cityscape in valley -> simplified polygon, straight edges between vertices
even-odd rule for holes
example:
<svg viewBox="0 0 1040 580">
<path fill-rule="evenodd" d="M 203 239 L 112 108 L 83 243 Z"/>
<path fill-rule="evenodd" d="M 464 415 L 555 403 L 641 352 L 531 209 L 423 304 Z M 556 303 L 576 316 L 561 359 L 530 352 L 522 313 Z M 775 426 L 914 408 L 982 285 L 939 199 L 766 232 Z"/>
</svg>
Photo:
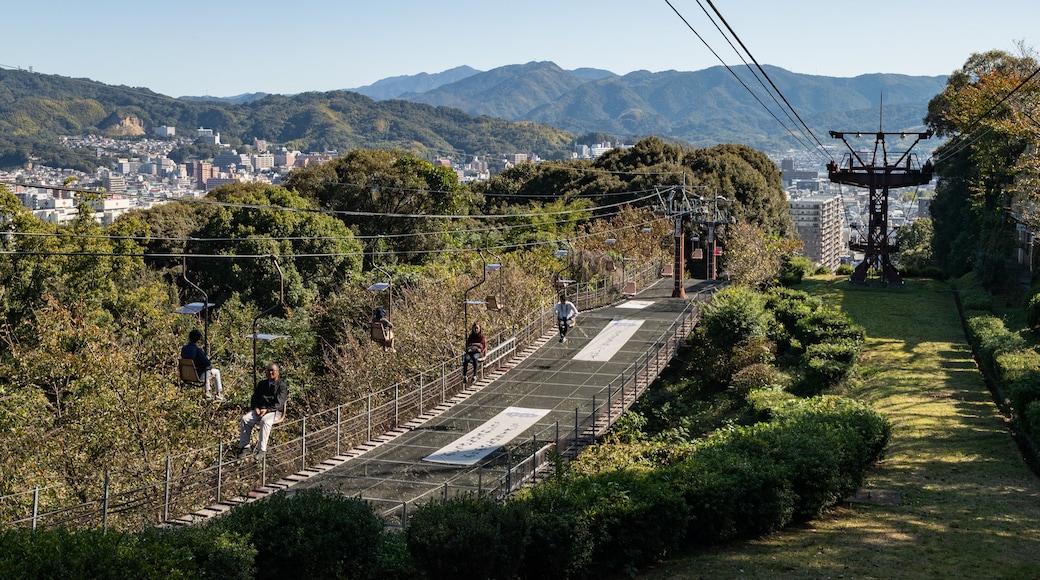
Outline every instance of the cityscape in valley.
<svg viewBox="0 0 1040 580">
<path fill-rule="evenodd" d="M 259 183 L 280 185 L 287 172 L 327 161 L 341 154 L 336 151 L 310 152 L 290 151 L 283 147 L 273 151 L 264 140 L 255 140 L 246 154 L 221 143 L 219 132 L 208 128 L 196 128 L 191 136 L 180 135 L 175 127 L 159 126 L 152 137 L 132 140 L 92 135 L 62 137 L 62 146 L 94 151 L 98 157 L 105 155 L 118 159 L 111 167 L 101 167 L 94 173 L 32 165 L 13 171 L 0 171 L 0 184 L 6 185 L 39 220 L 50 223 L 67 223 L 77 215 L 77 193 L 82 191 L 105 192 L 90 202 L 101 225 L 111 225 L 123 213 L 185 198 L 198 199 L 214 188 L 235 183 Z M 824 168 L 812 166 L 818 162 L 804 152 L 790 151 L 770 155 L 778 167 L 807 256 L 816 264 L 833 269 L 857 258 L 848 248 L 860 235 L 859 227 L 867 222 L 868 191 L 830 182 Z M 433 164 L 452 168 L 461 183 L 488 180 L 493 167 L 504 170 L 522 163 L 538 163 L 542 160 L 534 153 L 512 153 L 492 160 L 475 157 L 469 160 L 435 157 Z M 889 224 L 896 228 L 927 213 L 927 205 L 935 190 L 932 184 L 910 190 L 892 192 L 896 196 L 889 205 Z M 167 156 L 174 148 L 192 144 L 216 145 L 222 150 L 210 159 L 176 163 Z M 617 141 L 575 146 L 573 159 L 594 159 L 612 149 L 630 147 Z"/>
</svg>

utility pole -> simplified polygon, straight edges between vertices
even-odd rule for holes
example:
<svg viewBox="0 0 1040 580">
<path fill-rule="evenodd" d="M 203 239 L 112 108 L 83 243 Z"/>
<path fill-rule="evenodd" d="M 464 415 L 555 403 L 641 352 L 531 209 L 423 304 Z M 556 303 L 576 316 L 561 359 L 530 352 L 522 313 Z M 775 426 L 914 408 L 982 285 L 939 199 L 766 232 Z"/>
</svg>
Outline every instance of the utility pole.
<svg viewBox="0 0 1040 580">
<path fill-rule="evenodd" d="M 880 273 L 884 281 L 893 284 L 902 284 L 902 278 L 889 256 L 898 249 L 889 239 L 888 221 L 888 196 L 890 188 L 908 187 L 927 184 L 932 178 L 933 166 L 930 160 L 925 162 L 923 166 L 911 166 L 911 160 L 915 158 L 910 152 L 921 139 L 929 139 L 932 135 L 931 131 L 917 133 L 907 132 L 848 132 L 858 137 L 872 134 L 875 138 L 873 155 L 857 151 L 845 139 L 846 132 L 829 131 L 832 138 L 841 139 L 849 149 L 846 162 L 839 166 L 835 161 L 828 162 L 828 175 L 831 182 L 865 188 L 869 188 L 869 211 L 866 241 L 850 243 L 850 249 L 864 252 L 865 257 L 855 268 L 849 281 L 863 283 L 872 269 Z M 915 137 L 914 142 L 893 163 L 889 164 L 886 136 Z"/>
</svg>

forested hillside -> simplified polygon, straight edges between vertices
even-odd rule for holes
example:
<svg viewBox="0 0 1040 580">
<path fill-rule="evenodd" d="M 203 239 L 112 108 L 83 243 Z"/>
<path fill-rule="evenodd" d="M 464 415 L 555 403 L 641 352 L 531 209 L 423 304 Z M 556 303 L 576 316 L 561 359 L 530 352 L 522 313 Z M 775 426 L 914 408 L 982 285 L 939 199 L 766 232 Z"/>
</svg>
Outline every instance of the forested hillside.
<svg viewBox="0 0 1040 580">
<path fill-rule="evenodd" d="M 92 153 L 66 149 L 59 144 L 59 135 L 96 134 L 127 137 L 151 135 L 153 128 L 163 125 L 176 127 L 180 134 L 191 134 L 200 126 L 220 132 L 222 141 L 234 146 L 261 138 L 275 145 L 306 151 L 369 149 L 397 149 L 425 157 L 458 153 L 494 154 L 528 152 L 548 159 L 565 157 L 571 150 L 573 137 L 564 131 L 531 123 L 515 123 L 487 117 L 476 117 L 458 110 L 399 101 L 377 102 L 360 94 L 343 91 L 286 96 L 274 95 L 241 104 L 218 101 L 183 100 L 164 96 L 143 88 L 115 87 L 86 80 L 12 70 L 0 70 L 0 167 L 21 166 L 32 156 L 43 165 L 91 170 L 99 161 Z"/>
<path fill-rule="evenodd" d="M 511 65 L 472 75 L 423 92 L 403 92 L 395 97 L 412 101 L 459 108 L 473 114 L 488 115 L 515 121 L 530 121 L 549 124 L 575 133 L 603 132 L 622 137 L 667 136 L 702 147 L 722 143 L 740 143 L 768 151 L 777 151 L 800 146 L 784 127 L 794 127 L 762 89 L 759 81 L 743 66 L 729 70 L 720 66 L 693 72 L 670 71 L 658 72 L 638 71 L 622 76 L 604 73 L 591 75 L 563 69 L 551 62 L 533 62 L 521 65 Z M 845 78 L 799 74 L 776 67 L 764 66 L 765 72 L 817 135 L 826 135 L 828 130 L 850 130 L 876 128 L 883 118 L 884 127 L 891 130 L 919 130 L 927 111 L 927 102 L 942 90 L 946 77 L 916 77 L 894 74 L 874 74 Z M 406 86 L 401 79 L 396 86 Z"/>
</svg>

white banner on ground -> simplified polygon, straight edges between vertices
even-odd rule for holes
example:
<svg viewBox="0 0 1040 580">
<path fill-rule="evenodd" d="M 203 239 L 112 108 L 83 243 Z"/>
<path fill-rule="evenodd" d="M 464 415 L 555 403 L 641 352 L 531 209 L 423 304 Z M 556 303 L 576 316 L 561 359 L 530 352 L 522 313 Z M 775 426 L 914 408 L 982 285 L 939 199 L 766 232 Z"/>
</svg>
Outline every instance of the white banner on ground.
<svg viewBox="0 0 1040 580">
<path fill-rule="evenodd" d="M 584 348 L 576 354 L 572 360 L 595 361 L 603 362 L 609 361 L 634 334 L 645 320 L 614 319 Z"/>
<path fill-rule="evenodd" d="M 463 465 L 473 465 L 532 426 L 540 419 L 549 413 L 549 409 L 537 409 L 514 407 L 508 407 L 497 415 L 459 439 L 423 459 L 427 461 L 441 463 Z"/>
<path fill-rule="evenodd" d="M 653 301 L 639 300 L 631 300 L 617 305 L 616 308 L 638 309 L 642 309 L 648 307 L 654 303 Z"/>
</svg>

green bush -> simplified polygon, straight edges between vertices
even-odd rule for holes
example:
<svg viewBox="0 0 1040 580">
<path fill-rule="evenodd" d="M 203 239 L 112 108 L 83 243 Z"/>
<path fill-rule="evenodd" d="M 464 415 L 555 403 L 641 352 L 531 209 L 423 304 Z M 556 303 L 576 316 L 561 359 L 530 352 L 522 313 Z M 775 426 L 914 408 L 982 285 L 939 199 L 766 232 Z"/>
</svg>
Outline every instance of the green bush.
<svg viewBox="0 0 1040 580">
<path fill-rule="evenodd" d="M 293 495 L 278 493 L 268 498 L 239 506 L 209 524 L 215 528 L 248 536 L 256 550 L 256 578 L 311 577 L 337 577 L 364 578 L 371 574 L 377 564 L 377 557 L 384 525 L 365 500 L 325 494 L 319 489 L 302 491 Z"/>
<path fill-rule="evenodd" d="M 432 501 L 421 506 L 412 517 L 407 532 L 407 545 L 419 569 L 431 580 L 465 578 L 510 578 L 516 575 L 521 566 L 529 526 L 526 514 L 514 504 L 502 504 L 489 499 L 467 496 L 461 496 L 444 501 Z"/>
<path fill-rule="evenodd" d="M 50 531 L 10 530 L 0 533 L 0 577 L 7 579 L 74 578 L 125 580 L 129 578 L 183 578 L 216 577 L 246 580 L 253 577 L 253 560 L 255 551 L 242 536 L 224 532 L 215 532 L 194 528 L 169 530 L 149 529 L 139 533 L 105 532 L 95 529 L 72 531 L 62 529 Z"/>
<path fill-rule="evenodd" d="M 591 521 L 574 501 L 574 494 L 566 493 L 567 486 L 563 480 L 557 479 L 531 489 L 523 496 L 515 501 L 529 514 L 530 529 L 520 572 L 521 578 L 567 579 L 586 576 L 592 561 L 595 544 L 591 529 Z"/>
<path fill-rule="evenodd" d="M 703 331 L 703 336 L 719 349 L 730 350 L 739 343 L 754 337 L 766 337 L 771 317 L 765 308 L 766 304 L 764 296 L 753 290 L 741 287 L 730 287 L 714 295 L 711 301 L 705 306 L 698 325 Z"/>
<path fill-rule="evenodd" d="M 854 274 L 854 266 L 847 264 L 843 264 L 839 265 L 835 272 L 836 274 L 844 276 Z"/>
<path fill-rule="evenodd" d="M 960 292 L 960 299 L 962 306 L 965 311 L 984 311 L 988 312 L 993 310 L 993 298 L 989 293 L 981 289 L 968 289 Z"/>
<path fill-rule="evenodd" d="M 819 265 L 814 269 L 813 274 L 816 275 L 830 275 L 832 272 L 829 267 L 823 265 Z"/>
<path fill-rule="evenodd" d="M 799 372 L 799 379 L 792 391 L 801 396 L 815 396 L 826 392 L 838 386 L 850 376 L 853 365 L 839 361 L 818 357 L 803 357 Z"/>
<path fill-rule="evenodd" d="M 1022 416 L 1022 428 L 1032 435 L 1034 439 L 1040 435 L 1040 400 L 1034 400 L 1027 405 Z"/>
<path fill-rule="evenodd" d="M 1030 328 L 1035 331 L 1040 329 L 1040 293 L 1036 293 L 1029 297 L 1025 306 L 1027 322 Z"/>
<path fill-rule="evenodd" d="M 1004 390 L 1015 415 L 1021 417 L 1027 408 L 1031 403 L 1040 399 L 1040 369 L 1034 368 L 1017 375 L 1014 379 L 1008 382 L 1004 383 Z"/>
<path fill-rule="evenodd" d="M 784 380 L 782 374 L 770 365 L 762 363 L 756 363 L 747 366 L 741 369 L 734 374 L 731 380 L 731 387 L 738 396 L 744 397 L 754 390 L 780 384 Z"/>
<path fill-rule="evenodd" d="M 1025 347 L 1025 341 L 1019 334 L 1008 330 L 1000 318 L 988 315 L 971 316 L 967 318 L 968 337 L 983 368 L 987 373 L 994 373 L 996 362 L 995 358 L 998 353 L 1021 350 Z"/>
<path fill-rule="evenodd" d="M 668 471 L 642 472 L 631 470 L 619 470 L 591 476 L 570 478 L 564 481 L 560 489 L 590 521 L 592 535 L 595 541 L 591 569 L 595 575 L 631 573 L 638 568 L 682 546 L 682 531 L 688 527 L 689 511 L 679 491 L 667 479 Z"/>
<path fill-rule="evenodd" d="M 828 308 L 820 308 L 806 317 L 798 320 L 791 330 L 793 335 L 804 345 L 815 344 L 830 341 L 850 340 L 860 344 L 865 340 L 865 331 L 860 327 L 852 323 L 847 314 L 839 310 Z"/>
<path fill-rule="evenodd" d="M 381 535 L 378 549 L 376 555 L 376 563 L 373 572 L 367 577 L 380 580 L 410 580 L 420 576 L 408 548 L 406 533 L 400 529 L 390 528 L 385 528 Z"/>
<path fill-rule="evenodd" d="M 795 499 L 787 470 L 766 456 L 750 457 L 735 454 L 724 448 L 708 446 L 686 460 L 668 468 L 673 478 L 679 482 L 679 488 L 690 511 L 690 520 L 686 532 L 687 544 L 701 546 L 757 536 L 780 529 L 790 522 L 793 515 Z"/>
<path fill-rule="evenodd" d="M 782 286 L 791 286 L 799 284 L 805 276 L 811 275 L 814 270 L 813 264 L 807 257 L 799 256 L 792 256 L 784 262 L 781 266 L 779 274 L 779 281 Z"/>
</svg>

